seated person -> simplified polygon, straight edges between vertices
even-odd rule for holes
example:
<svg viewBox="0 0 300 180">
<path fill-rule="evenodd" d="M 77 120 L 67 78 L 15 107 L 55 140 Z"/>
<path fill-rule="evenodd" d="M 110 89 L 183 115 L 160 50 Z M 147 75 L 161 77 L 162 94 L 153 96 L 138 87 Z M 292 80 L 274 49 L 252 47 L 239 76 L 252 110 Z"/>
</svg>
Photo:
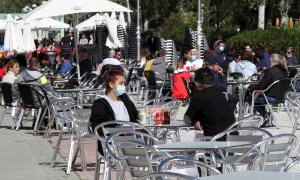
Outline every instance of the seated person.
<svg viewBox="0 0 300 180">
<path fill-rule="evenodd" d="M 78 52 L 79 54 L 80 60 L 79 64 L 80 70 L 80 76 L 81 76 L 87 72 L 92 72 L 93 66 L 91 61 L 88 56 L 88 50 L 85 48 L 81 48 L 81 50 L 80 48 Z"/>
<path fill-rule="evenodd" d="M 198 70 L 198 75 L 194 80 L 196 93 L 194 95 L 191 99 L 191 102 L 185 114 L 184 119 L 186 123 L 190 123 L 194 125 L 197 130 L 203 130 L 205 136 L 213 136 L 227 129 L 231 125 L 235 122 L 235 118 L 233 113 L 230 108 L 230 106 L 223 93 L 220 92 L 217 88 L 213 86 L 214 82 L 214 77 L 212 71 L 208 68 L 202 68 Z"/>
<path fill-rule="evenodd" d="M 90 127 L 94 130 L 96 126 L 104 122 L 109 121 L 115 120 L 128 121 L 138 123 L 137 118 L 138 120 L 138 112 L 134 104 L 127 95 L 125 91 L 125 77 L 123 71 L 110 69 L 107 72 L 105 79 L 106 88 L 106 92 L 104 96 L 94 102 L 90 119 Z M 103 154 L 101 145 L 99 145 L 99 153 Z"/>
<path fill-rule="evenodd" d="M 6 65 L 7 67 L 7 72 L 5 76 L 3 77 L 2 82 L 6 82 L 11 84 L 15 84 L 14 83 L 17 78 L 18 73 L 19 75 L 20 69 L 19 64 L 17 60 L 12 60 Z"/>
<path fill-rule="evenodd" d="M 6 75 L 7 69 L 7 62 L 8 64 L 10 62 L 10 58 L 3 58 L 2 65 L 3 65 L 0 69 L 0 79 L 1 79 Z"/>
<path fill-rule="evenodd" d="M 270 86 L 272 83 L 276 81 L 284 78 L 288 78 L 288 71 L 286 63 L 286 61 L 281 55 L 277 54 L 271 54 L 270 57 L 270 68 L 266 70 L 266 71 L 263 77 L 259 83 L 259 84 L 252 86 L 249 87 L 250 91 L 259 90 L 263 90 Z M 263 125 L 262 126 L 268 125 L 269 121 L 269 113 L 267 113 L 264 106 L 255 106 L 254 108 L 260 115 L 264 117 L 265 121 Z M 277 90 L 276 86 L 274 86 L 271 88 L 265 93 L 269 102 L 271 103 L 275 102 L 275 98 L 276 96 Z M 262 95 L 258 93 L 254 95 L 255 101 L 256 102 L 260 102 L 265 103 L 266 101 L 263 95 Z M 248 96 L 247 101 L 249 102 L 247 103 L 251 103 L 252 97 L 253 96 Z"/>
<path fill-rule="evenodd" d="M 61 67 L 59 72 L 64 76 L 65 75 L 70 71 L 71 71 L 72 67 L 72 65 L 70 61 L 69 60 L 69 56 L 68 54 L 64 54 L 62 57 L 62 61 L 63 63 Z"/>
<path fill-rule="evenodd" d="M 246 78 L 250 77 L 255 74 L 257 74 L 257 70 L 256 65 L 251 62 L 253 58 L 253 54 L 250 52 L 244 52 L 243 56 L 242 57 L 242 61 L 238 62 L 235 67 L 235 72 L 242 73 Z"/>
</svg>

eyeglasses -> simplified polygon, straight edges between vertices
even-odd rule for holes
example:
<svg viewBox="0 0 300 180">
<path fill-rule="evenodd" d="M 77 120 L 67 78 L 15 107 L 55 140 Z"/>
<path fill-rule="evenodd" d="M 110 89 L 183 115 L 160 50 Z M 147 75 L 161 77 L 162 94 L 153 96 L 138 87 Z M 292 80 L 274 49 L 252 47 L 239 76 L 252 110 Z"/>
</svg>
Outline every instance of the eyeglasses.
<svg viewBox="0 0 300 180">
<path fill-rule="evenodd" d="M 291 53 L 293 52 L 290 51 L 285 51 L 290 54 Z"/>
</svg>

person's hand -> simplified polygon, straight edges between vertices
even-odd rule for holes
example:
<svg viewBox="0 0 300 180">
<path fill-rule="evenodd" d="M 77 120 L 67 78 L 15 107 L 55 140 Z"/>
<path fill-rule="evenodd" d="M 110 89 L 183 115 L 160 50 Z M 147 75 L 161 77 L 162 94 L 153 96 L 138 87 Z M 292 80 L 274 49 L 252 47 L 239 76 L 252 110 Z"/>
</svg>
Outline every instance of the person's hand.
<svg viewBox="0 0 300 180">
<path fill-rule="evenodd" d="M 195 128 L 196 130 L 200 130 L 201 132 L 202 128 L 202 127 L 199 121 L 198 120 L 195 124 Z"/>
<path fill-rule="evenodd" d="M 223 77 L 224 75 L 224 73 L 223 68 L 220 67 L 218 70 L 218 74 L 219 72 Z"/>
</svg>

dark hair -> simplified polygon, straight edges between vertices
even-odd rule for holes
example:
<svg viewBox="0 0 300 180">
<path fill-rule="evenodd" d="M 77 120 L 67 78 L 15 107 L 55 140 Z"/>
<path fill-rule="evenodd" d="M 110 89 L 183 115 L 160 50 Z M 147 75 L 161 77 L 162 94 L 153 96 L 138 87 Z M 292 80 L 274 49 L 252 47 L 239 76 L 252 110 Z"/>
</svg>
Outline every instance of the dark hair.
<svg viewBox="0 0 300 180">
<path fill-rule="evenodd" d="M 221 43 L 225 44 L 225 42 L 221 40 L 219 41 L 218 41 L 217 45 L 218 47 Z"/>
<path fill-rule="evenodd" d="M 163 49 L 161 49 L 156 52 L 157 56 L 157 57 L 161 57 L 166 55 L 166 51 Z"/>
<path fill-rule="evenodd" d="M 242 58 L 242 60 L 246 60 L 251 61 L 253 60 L 253 54 L 250 52 L 244 52 Z"/>
<path fill-rule="evenodd" d="M 40 62 L 39 61 L 37 57 L 32 57 L 30 60 L 30 67 L 36 66 L 39 65 Z"/>
<path fill-rule="evenodd" d="M 81 48 L 77 51 L 83 53 L 88 53 L 88 49 L 84 47 Z"/>
<path fill-rule="evenodd" d="M 111 89 L 109 85 L 110 82 L 114 82 L 112 83 L 116 82 L 117 78 L 117 76 L 121 76 L 125 77 L 124 72 L 124 71 L 118 69 L 114 69 L 111 67 L 110 66 L 106 72 L 105 77 L 106 93 L 110 91 Z"/>
<path fill-rule="evenodd" d="M 235 58 L 239 58 L 237 57 L 242 56 L 242 53 L 240 52 L 236 52 L 234 55 Z"/>
<path fill-rule="evenodd" d="M 20 67 L 24 67 L 22 68 L 27 67 L 27 60 L 25 54 L 18 54 L 16 57 L 16 58 L 19 63 Z"/>
<path fill-rule="evenodd" d="M 69 59 L 69 54 L 68 53 L 64 53 L 63 55 L 62 53 L 62 56 L 64 59 L 65 60 Z"/>
<path fill-rule="evenodd" d="M 201 84 L 212 85 L 214 82 L 214 76 L 212 70 L 208 68 L 201 68 L 195 72 L 195 76 L 194 81 Z"/>
</svg>

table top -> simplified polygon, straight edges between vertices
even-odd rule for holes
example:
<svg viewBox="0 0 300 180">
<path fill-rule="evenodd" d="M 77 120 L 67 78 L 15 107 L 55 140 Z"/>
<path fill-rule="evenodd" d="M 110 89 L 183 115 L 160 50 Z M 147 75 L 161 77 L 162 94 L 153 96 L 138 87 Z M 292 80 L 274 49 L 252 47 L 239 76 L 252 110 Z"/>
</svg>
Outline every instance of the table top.
<svg viewBox="0 0 300 180">
<path fill-rule="evenodd" d="M 244 84 L 257 84 L 261 81 L 244 81 L 238 82 L 234 80 L 230 81 L 227 81 L 227 84 L 231 85 Z"/>
<path fill-rule="evenodd" d="M 194 127 L 190 124 L 187 124 L 182 121 L 178 122 L 179 121 L 171 121 L 171 123 L 169 124 L 158 124 L 160 125 L 154 124 L 142 124 L 143 126 L 148 127 L 159 127 L 166 128 L 170 127 L 168 128 L 175 127 Z"/>
<path fill-rule="evenodd" d="M 197 141 L 192 143 L 190 142 L 178 142 L 166 144 L 156 145 L 152 146 L 157 149 L 162 150 L 180 151 L 195 150 L 208 150 L 223 149 L 235 147 L 244 146 L 248 146 L 253 144 L 252 142 L 244 141 L 234 141 L 230 142 L 224 141 Z"/>
<path fill-rule="evenodd" d="M 250 180 L 266 180 L 270 179 L 275 180 L 299 180 L 300 178 L 300 173 L 296 173 L 278 172 L 258 171 L 244 171 L 246 172 L 241 172 L 226 174 L 213 176 L 205 177 L 204 177 L 200 179 L 207 180 Z"/>
</svg>

